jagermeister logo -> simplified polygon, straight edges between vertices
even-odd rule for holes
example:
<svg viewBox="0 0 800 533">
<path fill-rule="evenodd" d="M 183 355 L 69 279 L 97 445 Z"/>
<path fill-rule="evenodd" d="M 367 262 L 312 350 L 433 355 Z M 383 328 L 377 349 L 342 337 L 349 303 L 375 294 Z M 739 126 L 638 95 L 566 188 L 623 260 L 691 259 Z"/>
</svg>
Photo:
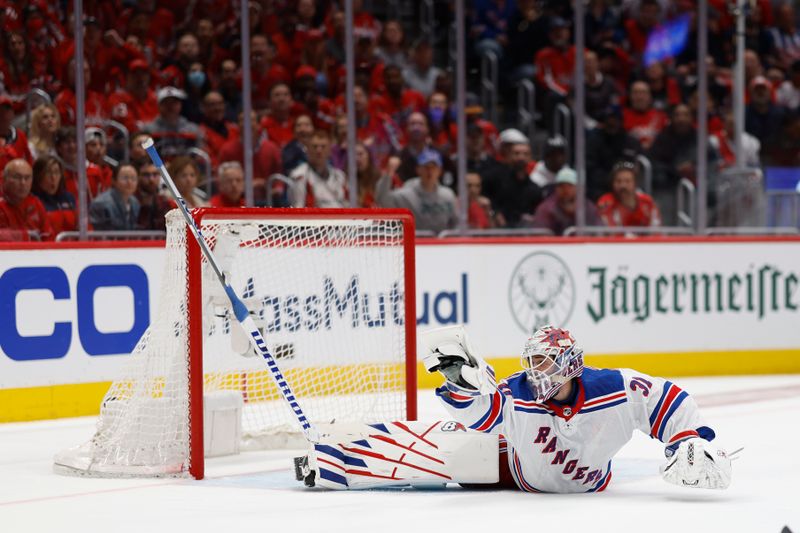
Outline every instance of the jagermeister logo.
<svg viewBox="0 0 800 533">
<path fill-rule="evenodd" d="M 752 265 L 744 271 L 732 272 L 689 272 L 653 273 L 631 272 L 624 266 L 611 272 L 607 267 L 593 266 L 588 267 L 589 289 L 587 311 L 593 321 L 598 322 L 613 316 L 626 316 L 637 322 L 643 322 L 655 316 L 671 314 L 687 314 L 751 313 L 761 319 L 770 313 L 796 311 L 800 302 L 797 273 L 783 271 L 772 264 Z"/>
<path fill-rule="evenodd" d="M 574 281 L 571 273 L 565 262 L 555 255 L 547 252 L 535 252 L 526 256 L 517 266 L 512 275 L 509 286 L 509 301 L 512 313 L 518 326 L 528 335 L 543 325 L 552 324 L 561 327 L 566 325 L 574 309 L 576 294 Z"/>
</svg>

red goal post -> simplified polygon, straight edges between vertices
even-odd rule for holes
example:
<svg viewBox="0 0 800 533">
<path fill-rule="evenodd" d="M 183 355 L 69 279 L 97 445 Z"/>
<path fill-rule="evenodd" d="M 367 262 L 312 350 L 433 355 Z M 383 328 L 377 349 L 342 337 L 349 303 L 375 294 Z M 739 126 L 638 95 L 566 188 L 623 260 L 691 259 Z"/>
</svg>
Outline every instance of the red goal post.
<svg viewBox="0 0 800 533">
<path fill-rule="evenodd" d="M 413 217 L 407 210 L 349 209 L 202 208 L 191 211 L 195 221 L 208 242 L 234 290 L 243 298 L 307 417 L 315 424 L 416 419 L 416 334 L 414 228 Z M 58 471 L 101 476 L 189 475 L 199 480 L 204 476 L 206 403 L 226 395 L 238 399 L 243 450 L 280 446 L 286 434 L 300 433 L 261 357 L 246 357 L 249 345 L 236 342 L 238 324 L 230 312 L 223 292 L 179 212 L 169 214 L 165 267 L 155 318 L 133 352 L 128 372 L 114 383 L 103 401 L 97 432 L 90 442 L 55 456 Z"/>
</svg>

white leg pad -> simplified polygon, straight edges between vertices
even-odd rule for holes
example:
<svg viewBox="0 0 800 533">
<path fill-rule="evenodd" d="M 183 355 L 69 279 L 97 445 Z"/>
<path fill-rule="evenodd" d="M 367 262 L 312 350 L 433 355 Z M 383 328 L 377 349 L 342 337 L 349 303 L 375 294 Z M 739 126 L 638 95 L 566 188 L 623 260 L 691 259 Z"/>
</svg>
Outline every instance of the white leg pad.
<svg viewBox="0 0 800 533">
<path fill-rule="evenodd" d="M 315 444 L 309 454 L 309 464 L 316 474 L 316 486 L 339 490 L 372 488 L 392 486 L 429 486 L 433 484 L 460 483 L 497 483 L 499 478 L 498 436 L 467 430 L 462 424 L 451 421 L 425 422 L 399 421 L 380 424 L 364 425 L 347 432 L 324 435 L 321 443 Z"/>
</svg>

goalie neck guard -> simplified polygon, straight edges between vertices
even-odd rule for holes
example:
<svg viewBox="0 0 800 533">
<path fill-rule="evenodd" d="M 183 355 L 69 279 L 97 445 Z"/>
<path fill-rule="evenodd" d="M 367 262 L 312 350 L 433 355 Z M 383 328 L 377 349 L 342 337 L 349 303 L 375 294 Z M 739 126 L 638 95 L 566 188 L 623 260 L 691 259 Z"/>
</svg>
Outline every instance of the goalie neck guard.
<svg viewBox="0 0 800 533">
<path fill-rule="evenodd" d="M 568 330 L 547 325 L 539 329 L 526 341 L 521 358 L 521 363 L 526 373 L 530 384 L 539 402 L 545 401 L 553 397 L 563 385 L 571 379 L 580 376 L 583 370 L 583 351 L 578 347 L 574 338 Z"/>
</svg>

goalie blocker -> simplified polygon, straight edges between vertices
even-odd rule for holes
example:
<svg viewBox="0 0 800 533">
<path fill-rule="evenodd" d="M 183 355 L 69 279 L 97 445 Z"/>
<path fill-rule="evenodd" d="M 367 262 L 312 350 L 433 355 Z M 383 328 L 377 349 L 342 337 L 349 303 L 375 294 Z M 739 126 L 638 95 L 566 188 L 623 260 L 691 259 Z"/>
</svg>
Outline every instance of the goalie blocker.
<svg viewBox="0 0 800 533">
<path fill-rule="evenodd" d="M 630 370 L 598 369 L 583 367 L 583 353 L 568 330 L 546 326 L 536 331 L 525 343 L 521 360 L 523 370 L 495 385 L 493 370 L 474 352 L 461 325 L 425 332 L 420 338 L 427 351 L 422 360 L 429 372 L 441 371 L 446 383 L 435 391 L 455 420 L 430 424 L 402 422 L 371 425 L 354 434 L 329 435 L 325 443 L 313 445 L 308 456 L 296 459 L 296 474 L 306 485 L 340 489 L 456 482 L 508 486 L 504 470 L 520 490 L 531 492 L 598 492 L 606 489 L 611 479 L 611 459 L 628 442 L 635 428 L 666 444 L 667 463 L 659 469 L 664 480 L 683 487 L 725 489 L 731 482 L 731 460 L 714 442 L 715 432 L 704 423 L 692 398 L 674 383 Z"/>
</svg>

